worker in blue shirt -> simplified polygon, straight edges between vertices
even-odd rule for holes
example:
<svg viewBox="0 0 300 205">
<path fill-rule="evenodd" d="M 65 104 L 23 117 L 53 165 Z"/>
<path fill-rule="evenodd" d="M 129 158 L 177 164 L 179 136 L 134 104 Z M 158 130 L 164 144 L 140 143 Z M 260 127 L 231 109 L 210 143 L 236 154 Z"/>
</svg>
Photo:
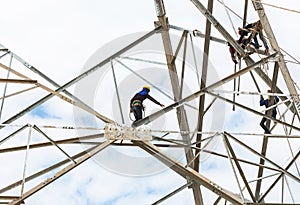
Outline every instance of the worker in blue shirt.
<svg viewBox="0 0 300 205">
<path fill-rule="evenodd" d="M 274 96 L 274 100 L 273 104 L 270 100 L 270 96 L 268 96 L 268 99 L 265 99 L 261 96 L 260 102 L 260 106 L 265 106 L 267 108 L 279 102 L 279 98 L 276 96 Z M 264 130 L 266 134 L 271 134 L 270 130 L 266 127 L 265 122 L 266 122 L 267 118 L 263 117 L 260 123 L 260 125 Z M 275 106 L 272 110 L 271 118 L 272 116 L 272 118 L 276 118 L 277 113 L 276 108 Z M 271 93 L 271 90 L 268 90 L 268 93 Z M 267 116 L 267 111 L 265 113 Z"/>
<path fill-rule="evenodd" d="M 147 86 L 144 86 L 142 90 L 134 95 L 134 96 L 130 101 L 130 112 L 134 112 L 133 113 L 135 117 L 135 121 L 142 119 L 142 112 L 144 108 L 143 103 L 143 102 L 145 99 L 149 99 L 150 100 L 156 104 L 161 105 L 159 106 L 164 107 L 164 105 L 159 102 L 153 98 L 153 97 L 149 95 L 150 90 L 150 86 L 146 85 Z"/>
</svg>

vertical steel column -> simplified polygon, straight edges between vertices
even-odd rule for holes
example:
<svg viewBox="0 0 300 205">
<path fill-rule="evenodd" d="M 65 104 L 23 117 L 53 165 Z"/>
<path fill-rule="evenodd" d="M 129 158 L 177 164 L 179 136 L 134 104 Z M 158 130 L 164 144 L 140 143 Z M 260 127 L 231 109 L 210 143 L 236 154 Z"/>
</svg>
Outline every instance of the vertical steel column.
<svg viewBox="0 0 300 205">
<path fill-rule="evenodd" d="M 180 89 L 179 98 L 182 99 L 182 96 L 184 84 L 185 68 L 186 57 L 187 47 L 187 38 L 188 40 L 187 36 L 188 32 L 186 30 L 183 32 L 184 40 L 184 47 L 183 56 L 182 69 L 181 76 Z"/>
<path fill-rule="evenodd" d="M 248 0 L 245 0 L 244 14 L 243 21 L 243 27 L 245 27 L 247 23 L 247 16 L 248 10 L 247 12 L 248 8 Z"/>
<path fill-rule="evenodd" d="M 162 32 L 161 32 L 165 53 L 171 81 L 174 97 L 175 102 L 179 101 L 179 81 L 175 64 L 173 61 L 173 54 L 170 36 L 169 33 L 169 28 L 166 15 L 165 16 L 165 11 L 164 7 L 163 2 L 162 0 L 155 0 L 155 3 L 157 12 L 157 16 L 160 24 L 162 28 Z M 180 128 L 180 130 L 187 131 L 189 131 L 188 122 L 187 123 L 186 113 L 183 107 L 184 106 L 181 106 L 177 108 L 177 116 Z M 193 159 L 193 154 L 190 148 L 187 148 L 186 152 L 187 160 L 188 162 Z M 189 137 L 189 135 L 184 134 L 183 137 L 187 144 L 191 144 Z"/>
<path fill-rule="evenodd" d="M 261 178 L 263 174 L 263 166 L 260 166 L 259 168 L 257 177 L 259 180 L 257 181 L 255 194 L 255 198 L 258 200 L 260 196 L 260 193 L 262 180 Z M 279 65 L 276 61 L 274 68 L 273 77 L 271 88 L 271 91 L 273 94 L 276 88 L 276 86 L 278 77 Z M 266 156 L 267 149 L 268 143 L 268 136 L 264 136 L 263 141 L 261 153 L 262 156 Z M 270 122 L 272 122 L 268 119 L 266 123 L 266 126 L 269 130 L 270 128 Z M 267 112 L 267 116 L 270 117 L 271 117 L 272 109 L 269 109 Z M 264 165 L 265 161 L 261 157 L 260 162 L 261 163 L 259 164 Z M 270 100 L 272 102 L 274 102 L 275 97 L 271 95 Z"/>
<path fill-rule="evenodd" d="M 175 64 L 173 60 L 173 53 L 169 31 L 168 19 L 167 19 L 165 10 L 163 0 L 155 0 L 155 5 L 158 19 L 159 23 L 162 28 L 161 34 L 167 62 L 173 93 L 175 102 L 180 101 L 180 92 L 179 88 L 180 86 L 177 72 Z M 180 107 L 176 108 L 179 127 L 181 131 L 189 131 L 189 127 L 186 112 L 183 106 L 178 106 Z M 194 197 L 196 205 L 203 205 L 203 201 L 200 186 L 196 184 L 192 185 Z M 191 148 L 188 146 L 183 149 L 185 149 L 186 158 L 188 164 L 193 160 L 194 156 Z M 189 134 L 181 134 L 183 139 L 187 145 L 191 145 L 191 142 Z M 193 162 L 189 166 L 194 167 Z"/>
<path fill-rule="evenodd" d="M 206 23 L 205 39 L 204 48 L 203 58 L 202 71 L 200 89 L 204 89 L 206 87 L 207 73 L 208 62 L 209 50 L 210 43 L 211 29 L 211 24 L 209 20 L 207 18 Z M 205 94 L 201 96 L 200 95 L 199 106 L 198 121 L 198 125 L 197 130 L 198 128 L 198 133 L 200 132 L 201 133 L 203 128 L 204 110 L 205 98 Z M 195 160 L 194 169 L 199 172 L 200 160 L 200 149 L 196 149 L 195 154 L 197 157 Z M 208 3 L 208 9 L 212 14 L 213 6 L 213 0 L 209 0 Z M 197 135 L 197 142 L 201 142 L 202 136 L 202 134 L 198 134 Z M 196 147 L 199 148 L 201 147 L 201 143 L 197 143 Z"/>
</svg>

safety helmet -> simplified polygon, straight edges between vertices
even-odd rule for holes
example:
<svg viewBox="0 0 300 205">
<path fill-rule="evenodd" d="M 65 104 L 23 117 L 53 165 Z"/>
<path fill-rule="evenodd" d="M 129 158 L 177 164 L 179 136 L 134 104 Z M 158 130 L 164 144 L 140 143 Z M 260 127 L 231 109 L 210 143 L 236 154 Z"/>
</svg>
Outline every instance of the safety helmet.
<svg viewBox="0 0 300 205">
<path fill-rule="evenodd" d="M 142 88 L 145 88 L 149 90 L 150 92 L 150 86 L 148 85 L 146 85 Z"/>
</svg>

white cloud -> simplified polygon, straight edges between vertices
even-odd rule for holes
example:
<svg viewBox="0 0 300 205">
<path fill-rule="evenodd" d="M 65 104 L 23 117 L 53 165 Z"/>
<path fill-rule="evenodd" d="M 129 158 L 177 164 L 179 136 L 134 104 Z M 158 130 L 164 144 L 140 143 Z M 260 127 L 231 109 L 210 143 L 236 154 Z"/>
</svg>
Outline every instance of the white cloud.
<svg viewBox="0 0 300 205">
<path fill-rule="evenodd" d="M 12 0 L 1 3 L 0 24 L 2 28 L 0 35 L 0 43 L 7 47 L 61 85 L 65 84 L 78 75 L 89 57 L 97 49 L 106 43 L 126 34 L 154 29 L 153 21 L 157 21 L 153 1 L 106 1 L 105 3 L 97 1 L 42 1 L 32 0 L 28 1 Z M 150 204 L 184 184 L 185 180 L 172 171 L 162 172 L 146 177 L 129 177 L 112 173 L 90 160 L 26 200 L 27 204 L 116 204 Z M 265 6 L 272 28 L 281 47 L 296 57 L 300 48 L 295 46 L 299 29 L 296 25 L 299 18 L 299 14 L 289 12 Z M 54 97 L 39 107 L 45 110 L 44 115 L 26 115 L 12 123 L 16 124 L 28 124 L 66 126 L 73 126 L 73 107 L 60 99 Z M 203 32 L 205 28 L 204 18 L 191 2 L 185 1 L 175 3 L 170 0 L 164 0 L 170 24 L 180 26 L 192 30 L 196 28 Z M 233 113 L 231 105 L 226 105 L 225 131 L 262 133 L 259 123 L 261 118 L 239 108 Z M 0 181 L 1 188 L 14 181 L 21 179 L 25 153 L 1 153 L 1 163 L 6 165 L 0 172 L 3 177 Z M 238 191 L 236 184 L 232 183 L 233 176 L 224 178 L 224 172 L 232 172 L 228 160 L 216 160 L 212 157 L 203 162 L 203 172 L 222 185 Z M 210 53 L 211 64 L 209 68 L 216 68 L 220 79 L 232 73 L 233 67 L 227 45 L 223 45 L 212 42 Z M 36 150 L 30 152 L 27 174 L 31 174 L 50 164 L 66 158 L 55 146 L 53 149 L 44 149 L 41 153 Z M 23 110 L 29 105 L 44 96 L 40 90 L 33 91 L 23 94 L 18 98 L 6 99 L 4 112 L 1 117 L 2 121 Z M 271 138 L 267 153 L 281 166 L 285 166 L 291 156 L 288 142 L 284 139 L 277 139 Z M 193 203 L 192 191 L 188 189 L 163 202 L 163 204 L 189 204 Z M 71 137 L 76 137 L 78 133 L 72 130 L 48 129 L 40 128 L 55 140 Z M 234 37 L 234 32 L 231 27 L 223 6 L 216 2 L 214 13 L 218 19 L 229 31 Z M 0 148 L 25 144 L 28 134 L 27 130 L 18 134 L 8 141 L 0 145 Z M 237 101 L 259 111 L 263 109 L 258 105 L 259 96 L 237 96 Z M 97 107 L 103 98 L 112 98 L 113 93 L 106 93 L 99 89 L 101 99 L 96 99 L 94 108 L 102 113 L 110 115 L 110 103 L 105 107 Z M 262 140 L 261 136 L 237 136 L 259 152 Z M 245 75 L 241 79 L 241 90 L 257 91 L 250 77 Z M 298 10 L 299 4 L 292 2 L 268 1 L 271 3 Z M 243 14 L 243 6 L 235 1 L 224 1 L 239 14 Z M 298 66 L 293 64 L 288 64 L 295 82 L 299 81 Z M 5 128 L 0 131 L 2 140 L 18 128 Z M 25 74 L 44 83 L 37 75 L 15 64 Z M 256 177 L 257 169 L 249 166 L 246 172 L 251 180 Z M 252 5 L 249 5 L 250 11 L 247 22 L 256 21 L 257 15 L 253 11 Z M 69 146 L 62 146 L 67 153 L 74 153 L 83 149 Z M 236 145 L 235 149 L 240 150 L 243 157 L 258 161 L 256 157 L 249 155 Z M 32 136 L 32 141 L 39 142 L 47 140 L 35 132 Z M 235 27 L 242 26 L 242 20 L 231 14 Z M 295 153 L 300 147 L 298 140 L 293 140 L 292 147 Z M 171 100 L 164 97 L 159 92 L 153 92 L 154 95 L 162 98 L 164 102 L 171 103 Z M 206 200 L 211 202 L 215 196 L 204 190 Z M 203 49 L 203 39 L 195 39 L 197 46 Z M 265 84 L 259 79 L 259 84 L 263 93 L 267 90 Z M 232 91 L 233 83 L 224 84 L 224 89 Z M 293 190 L 299 189 L 299 185 L 290 180 Z M 15 86 L 9 85 L 9 93 L 17 89 L 19 85 Z M 280 73 L 279 84 L 286 90 Z M 277 125 L 276 132 L 283 133 L 282 127 Z M 33 187 L 41 178 L 28 183 Z M 213 35 L 222 38 L 214 28 Z M 273 64 L 268 70 L 270 77 L 273 69 Z M 156 108 L 149 104 L 149 111 Z M 285 107 L 281 106 L 279 111 L 283 112 Z M 294 168 L 290 172 L 295 173 L 298 171 Z M 225 95 L 231 100 L 233 95 Z M 6 76 L 6 72 L 1 72 L 2 76 Z M 67 90 L 74 91 L 74 86 Z M 259 56 L 251 55 L 257 60 Z M 18 194 L 19 190 L 11 191 Z M 111 159 L 117 162 L 121 159 Z M 53 85 L 46 84 L 55 89 Z M 173 128 L 177 126 L 167 125 Z M 195 83 L 191 82 L 192 88 Z M 126 161 L 119 164 L 126 164 Z M 269 196 L 277 195 L 274 193 Z"/>
</svg>

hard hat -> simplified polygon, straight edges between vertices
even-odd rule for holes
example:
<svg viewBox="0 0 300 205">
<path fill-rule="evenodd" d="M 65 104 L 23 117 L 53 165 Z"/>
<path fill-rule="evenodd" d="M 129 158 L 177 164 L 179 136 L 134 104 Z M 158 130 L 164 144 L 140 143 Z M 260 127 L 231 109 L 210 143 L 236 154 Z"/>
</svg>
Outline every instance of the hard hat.
<svg viewBox="0 0 300 205">
<path fill-rule="evenodd" d="M 150 92 L 150 86 L 148 85 L 146 85 L 142 88 L 145 88 L 149 90 Z"/>
</svg>

